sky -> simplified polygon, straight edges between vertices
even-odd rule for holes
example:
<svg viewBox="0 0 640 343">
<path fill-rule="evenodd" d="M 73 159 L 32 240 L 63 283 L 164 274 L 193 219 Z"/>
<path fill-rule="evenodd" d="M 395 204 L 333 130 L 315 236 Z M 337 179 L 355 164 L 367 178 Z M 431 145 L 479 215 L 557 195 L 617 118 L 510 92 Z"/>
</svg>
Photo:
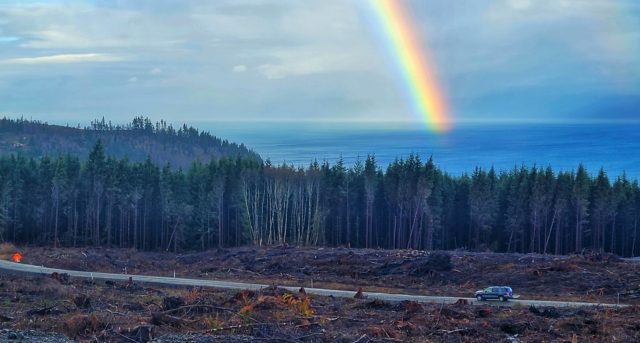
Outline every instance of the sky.
<svg viewBox="0 0 640 343">
<path fill-rule="evenodd" d="M 367 0 L 172 0 L 17 1 L 0 0 L 0 115 L 19 116 L 53 122 L 83 122 L 102 117 L 118 122 L 127 122 L 135 115 L 146 115 L 155 120 L 182 121 L 234 121 L 417 122 L 399 76 L 386 51 Z M 454 122 L 573 122 L 640 121 L 640 0 L 471 0 L 445 1 L 399 0 L 408 13 L 420 45 L 427 52 Z"/>
</svg>

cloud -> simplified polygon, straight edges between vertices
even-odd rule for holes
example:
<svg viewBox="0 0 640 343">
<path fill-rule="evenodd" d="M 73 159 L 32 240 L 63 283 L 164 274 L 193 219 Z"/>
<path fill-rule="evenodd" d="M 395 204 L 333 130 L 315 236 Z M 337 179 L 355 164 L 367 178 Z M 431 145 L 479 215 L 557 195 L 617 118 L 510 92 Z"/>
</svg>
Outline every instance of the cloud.
<svg viewBox="0 0 640 343">
<path fill-rule="evenodd" d="M 114 120 L 124 119 L 131 113 L 161 113 L 171 120 L 188 113 L 197 119 L 260 118 L 268 107 L 273 119 L 308 117 L 320 120 L 342 118 L 409 119 L 410 105 L 403 93 L 403 81 L 378 31 L 379 23 L 372 18 L 367 0 L 225 0 L 135 1 L 113 0 L 84 1 L 0 0 L 0 65 L 0 110 L 26 114 L 49 113 L 101 113 L 114 116 Z M 640 96 L 640 2 L 636 0 L 558 0 L 434 1 L 404 0 L 420 41 L 431 57 L 438 79 L 455 115 L 483 118 L 478 111 L 496 117 L 524 111 L 562 116 L 561 109 L 553 105 L 556 99 L 570 98 L 565 107 L 593 98 L 611 104 L 619 95 Z M 42 95 L 36 103 L 32 98 L 35 93 Z M 27 67 L 41 64 L 44 68 Z M 232 73 L 245 73 L 233 78 Z"/>
<path fill-rule="evenodd" d="M 95 44 L 90 39 L 79 32 L 77 32 L 73 29 L 61 29 L 59 28 L 55 29 L 51 28 L 49 29 L 26 32 L 24 32 L 28 38 L 20 46 L 24 48 L 40 49 L 63 48 L 75 48 L 88 47 Z"/>
<path fill-rule="evenodd" d="M 275 62 L 262 64 L 257 68 L 261 73 L 269 79 L 279 79 L 291 76 L 300 76 L 338 72 L 342 71 L 357 72 L 363 70 L 371 69 L 373 66 L 367 63 L 363 63 L 363 58 L 364 52 L 355 49 L 346 51 L 329 46 L 324 46 L 320 52 L 317 47 L 311 46 L 312 47 L 291 48 L 279 50 L 272 53 L 270 57 Z"/>
<path fill-rule="evenodd" d="M 244 65 L 237 65 L 233 67 L 232 71 L 236 73 L 241 73 L 247 71 L 247 67 Z"/>
<path fill-rule="evenodd" d="M 14 42 L 20 40 L 20 38 L 19 37 L 11 36 L 0 36 L 0 43 L 9 43 Z"/>
<path fill-rule="evenodd" d="M 315 60 L 302 60 L 284 61 L 278 64 L 263 64 L 258 67 L 258 69 L 263 75 L 269 79 L 281 79 L 290 76 L 300 76 L 317 74 L 329 71 L 334 68 L 332 66 L 321 59 L 317 59 Z"/>
<path fill-rule="evenodd" d="M 507 0 L 507 4 L 514 9 L 519 10 L 524 10 L 530 8 L 532 4 L 531 0 Z"/>
<path fill-rule="evenodd" d="M 93 53 L 89 53 L 85 54 L 64 54 L 44 56 L 34 57 L 27 57 L 8 59 L 2 61 L 3 63 L 8 64 L 48 64 L 71 63 L 100 62 L 110 62 L 119 61 L 122 59 L 117 56 L 109 54 Z"/>
</svg>

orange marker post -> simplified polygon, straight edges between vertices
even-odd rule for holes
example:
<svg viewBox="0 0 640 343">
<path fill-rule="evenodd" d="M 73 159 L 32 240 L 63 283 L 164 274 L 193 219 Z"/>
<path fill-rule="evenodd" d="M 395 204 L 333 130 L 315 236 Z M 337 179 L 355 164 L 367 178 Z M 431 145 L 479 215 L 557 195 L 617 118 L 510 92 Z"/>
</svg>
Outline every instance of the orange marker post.
<svg viewBox="0 0 640 343">
<path fill-rule="evenodd" d="M 20 263 L 23 256 L 22 255 L 20 252 L 15 252 L 17 253 L 13 254 L 11 259 L 13 262 Z"/>
</svg>

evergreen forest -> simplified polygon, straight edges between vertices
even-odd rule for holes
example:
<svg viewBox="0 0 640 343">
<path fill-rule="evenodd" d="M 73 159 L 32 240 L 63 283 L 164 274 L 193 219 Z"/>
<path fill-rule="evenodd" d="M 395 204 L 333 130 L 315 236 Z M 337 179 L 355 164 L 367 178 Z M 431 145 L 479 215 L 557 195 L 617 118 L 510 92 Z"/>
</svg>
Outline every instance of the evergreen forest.
<svg viewBox="0 0 640 343">
<path fill-rule="evenodd" d="M 612 180 L 603 169 L 592 175 L 581 165 L 571 172 L 524 166 L 505 171 L 476 169 L 460 176 L 448 175 L 430 159 L 423 161 L 416 155 L 396 160 L 388 166 L 379 166 L 373 154 L 349 167 L 341 160 L 333 164 L 315 161 L 306 166 L 274 165 L 239 145 L 228 143 L 229 153 L 222 152 L 206 161 L 195 159 L 185 168 L 150 158 L 139 160 L 107 154 L 103 140 L 95 137 L 86 155 L 63 153 L 34 156 L 19 152 L 0 155 L 0 240 L 29 245 L 117 247 L 164 251 L 200 250 L 248 245 L 341 246 L 368 248 L 441 250 L 464 249 L 479 251 L 566 254 L 588 250 L 630 256 L 639 255 L 638 221 L 640 217 L 640 184 L 622 175 Z M 105 127 L 102 121 L 85 130 L 146 132 L 148 136 L 160 135 L 168 143 L 186 137 L 199 145 L 222 141 L 187 128 L 171 131 L 162 124 L 151 125 L 146 119 L 137 118 L 133 126 L 122 128 Z M 4 120 L 2 128 L 8 131 L 8 125 L 41 126 L 46 124 Z"/>
<path fill-rule="evenodd" d="M 109 155 L 121 158 L 126 157 L 133 162 L 141 162 L 149 158 L 155 163 L 162 165 L 169 163 L 174 167 L 188 168 L 194 160 L 207 161 L 224 157 L 260 158 L 259 156 L 242 145 L 229 142 L 216 137 L 205 131 L 200 131 L 193 127 L 185 124 L 176 128 L 163 120 L 154 123 L 148 118 L 140 116 L 134 118 L 130 123 L 123 125 L 116 125 L 104 119 L 92 121 L 87 127 L 76 127 L 53 125 L 33 120 L 0 118 L 0 155 L 17 154 L 37 158 L 67 154 L 86 159 L 97 140 L 101 140 Z"/>
</svg>

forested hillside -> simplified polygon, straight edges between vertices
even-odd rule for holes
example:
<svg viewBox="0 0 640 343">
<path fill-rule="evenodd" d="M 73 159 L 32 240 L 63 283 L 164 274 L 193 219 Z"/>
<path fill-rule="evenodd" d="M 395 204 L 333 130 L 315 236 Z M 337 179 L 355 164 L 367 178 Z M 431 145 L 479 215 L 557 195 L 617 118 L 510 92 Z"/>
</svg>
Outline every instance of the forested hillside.
<svg viewBox="0 0 640 343">
<path fill-rule="evenodd" d="M 590 249 L 630 256 L 639 254 L 638 223 L 640 216 L 640 188 L 637 181 L 618 176 L 612 183 L 603 170 L 592 176 L 580 165 L 575 172 L 556 173 L 549 169 L 523 167 L 506 172 L 477 169 L 468 175 L 448 176 L 430 160 L 424 163 L 414 156 L 394 162 L 383 171 L 372 156 L 348 169 L 344 164 L 313 163 L 305 169 L 286 165 L 278 166 L 252 158 L 223 158 L 205 163 L 195 161 L 186 172 L 159 165 L 149 160 L 138 162 L 108 157 L 99 141 L 85 160 L 67 155 L 37 158 L 9 155 L 0 157 L 0 239 L 25 244 L 48 244 L 70 246 L 112 246 L 159 250 L 203 249 L 251 244 L 279 244 L 430 249 L 453 249 L 460 248 L 506 252 L 570 253 Z"/>
<path fill-rule="evenodd" d="M 83 128 L 54 125 L 21 119 L 0 118 L 0 155 L 18 153 L 24 156 L 39 158 L 46 155 L 54 157 L 65 153 L 85 159 L 98 138 L 103 142 L 106 153 L 119 158 L 127 156 L 132 162 L 141 162 L 150 157 L 152 161 L 161 165 L 168 163 L 173 167 L 187 168 L 195 160 L 207 161 L 224 157 L 236 157 L 259 158 L 257 154 L 250 151 L 244 146 L 222 140 L 206 132 L 184 125 L 177 129 L 163 121 L 152 123 L 148 118 L 136 117 L 130 124 L 121 126 L 102 120 L 92 122 L 91 126 Z"/>
</svg>

